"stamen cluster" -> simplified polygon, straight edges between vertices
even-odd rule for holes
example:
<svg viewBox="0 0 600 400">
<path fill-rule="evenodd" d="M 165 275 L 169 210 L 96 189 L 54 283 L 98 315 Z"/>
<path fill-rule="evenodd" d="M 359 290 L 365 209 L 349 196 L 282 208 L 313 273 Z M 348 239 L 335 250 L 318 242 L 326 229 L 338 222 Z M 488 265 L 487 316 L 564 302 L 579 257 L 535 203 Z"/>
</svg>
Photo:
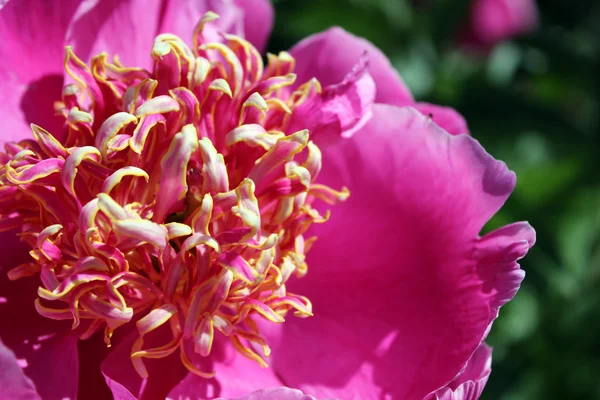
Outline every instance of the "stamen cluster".
<svg viewBox="0 0 600 400">
<path fill-rule="evenodd" d="M 135 320 L 139 334 L 130 356 L 140 376 L 147 377 L 143 358 L 163 358 L 179 349 L 181 361 L 190 371 L 208 378 L 214 373 L 200 370 L 196 359 L 210 355 L 216 330 L 228 338 L 240 353 L 264 366 L 270 350 L 255 321 L 262 319 L 281 324 L 290 310 L 299 318 L 313 315 L 309 299 L 286 291 L 286 283 L 292 275 L 303 276 L 307 271 L 305 256 L 315 238 L 303 237 L 310 225 L 328 220 L 311 206 L 316 198 L 333 205 L 349 196 L 346 189 L 339 192 L 315 183 L 321 167 L 321 154 L 306 130 L 295 131 L 294 111 L 322 89 L 314 79 L 292 91 L 294 60 L 289 54 L 269 55 L 267 69 L 255 47 L 240 37 L 224 34 L 219 42 L 206 42 L 203 33 L 204 25 L 218 17 L 208 12 L 197 25 L 191 50 L 181 39 L 168 33 L 157 36 L 152 49 L 153 71 L 123 66 L 116 57 L 111 62 L 104 53 L 93 58 L 89 66 L 76 57 L 71 48 L 66 49 L 65 70 L 73 81 L 65 86 L 55 110 L 65 118 L 64 131 L 56 136 L 32 124 L 33 138 L 5 145 L 5 153 L 0 153 L 0 230 L 20 229 L 20 236 L 31 248 L 31 261 L 9 271 L 10 280 L 39 275 L 41 283 L 35 305 L 40 314 L 51 319 L 71 319 L 84 340 L 102 328 L 107 345 L 116 329 Z M 168 330 L 172 340 L 154 349 L 144 346 L 144 336 L 157 329 Z"/>
</svg>

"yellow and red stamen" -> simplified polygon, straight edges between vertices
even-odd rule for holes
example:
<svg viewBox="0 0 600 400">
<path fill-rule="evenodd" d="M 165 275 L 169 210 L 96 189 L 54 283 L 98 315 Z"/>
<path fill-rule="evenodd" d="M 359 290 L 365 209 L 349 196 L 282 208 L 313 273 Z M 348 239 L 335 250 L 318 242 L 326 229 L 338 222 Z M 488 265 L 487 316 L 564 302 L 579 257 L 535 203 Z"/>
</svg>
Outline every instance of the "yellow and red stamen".
<svg viewBox="0 0 600 400">
<path fill-rule="evenodd" d="M 83 340 L 102 328 L 107 346 L 116 328 L 135 320 L 139 335 L 130 356 L 140 376 L 147 376 L 143 358 L 162 358 L 178 350 L 183 364 L 198 376 L 211 377 L 214 371 L 201 371 L 194 362 L 195 354 L 209 357 L 215 333 L 225 334 L 240 353 L 264 366 L 270 350 L 255 321 L 259 318 L 279 324 L 290 311 L 299 318 L 313 315 L 309 299 L 286 291 L 286 283 L 292 275 L 303 276 L 307 271 L 305 256 L 315 238 L 303 238 L 310 225 L 328 220 L 311 205 L 318 198 L 332 205 L 348 197 L 348 190 L 337 191 L 314 183 L 321 167 L 321 153 L 306 130 L 287 132 L 294 110 L 321 86 L 314 79 L 292 92 L 294 61 L 290 54 L 269 55 L 266 70 L 259 53 L 248 41 L 233 35 L 223 35 L 222 42 L 206 42 L 202 34 L 203 26 L 218 17 L 213 13 L 205 14 L 194 33 L 192 50 L 175 35 L 163 34 L 156 38 L 152 52 L 154 71 L 125 67 L 115 58 L 111 63 L 105 53 L 94 57 L 88 67 L 67 47 L 65 67 L 73 82 L 66 85 L 56 109 L 65 119 L 62 142 L 39 126 L 32 125 L 33 139 L 7 144 L 0 156 L 0 230 L 20 229 L 20 238 L 31 246 L 32 261 L 9 271 L 10 280 L 39 275 L 41 283 L 35 305 L 40 314 L 49 318 L 73 320 L 73 329 L 81 329 Z M 157 348 L 144 347 L 144 336 L 167 326 L 173 339 Z"/>
</svg>

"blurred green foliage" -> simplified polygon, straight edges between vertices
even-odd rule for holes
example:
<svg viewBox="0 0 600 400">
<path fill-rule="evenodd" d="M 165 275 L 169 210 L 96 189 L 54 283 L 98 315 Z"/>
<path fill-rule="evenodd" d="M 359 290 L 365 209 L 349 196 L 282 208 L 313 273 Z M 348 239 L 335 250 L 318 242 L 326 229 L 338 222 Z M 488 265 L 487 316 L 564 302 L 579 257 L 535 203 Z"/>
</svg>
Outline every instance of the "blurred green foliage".
<svg viewBox="0 0 600 400">
<path fill-rule="evenodd" d="M 273 52 L 288 48 L 302 38 L 336 24 L 357 35 L 366 37 L 386 53 L 419 100 L 453 106 L 466 117 L 472 133 L 492 155 L 505 161 L 518 175 L 517 188 L 503 209 L 490 223 L 486 230 L 514 221 L 529 220 L 537 230 L 538 244 L 521 263 L 528 275 L 514 301 L 504 307 L 487 342 L 494 346 L 493 372 L 482 399 L 600 399 L 600 175 L 600 2 L 596 0 L 539 0 L 540 25 L 535 33 L 496 46 L 485 53 L 475 54 L 464 51 L 457 44 L 457 33 L 466 22 L 468 7 L 467 0 L 334 0 L 278 0 L 275 4 L 277 18 L 269 49 Z"/>
</svg>

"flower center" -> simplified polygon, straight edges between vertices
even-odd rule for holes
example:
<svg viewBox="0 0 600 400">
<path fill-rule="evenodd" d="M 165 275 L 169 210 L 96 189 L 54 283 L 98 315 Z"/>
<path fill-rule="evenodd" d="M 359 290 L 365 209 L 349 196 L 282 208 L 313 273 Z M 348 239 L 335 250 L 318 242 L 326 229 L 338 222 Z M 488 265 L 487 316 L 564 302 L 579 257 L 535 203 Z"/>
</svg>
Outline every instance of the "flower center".
<svg viewBox="0 0 600 400">
<path fill-rule="evenodd" d="M 265 367 L 270 350 L 259 329 L 259 319 L 281 324 L 290 311 L 299 318 L 313 315 L 309 299 L 286 291 L 288 278 L 307 274 L 305 255 L 316 238 L 303 237 L 310 225 L 328 220 L 311 206 L 317 198 L 334 205 L 349 195 L 314 183 L 321 167 L 321 154 L 306 130 L 289 132 L 295 109 L 321 88 L 314 79 L 292 91 L 294 60 L 289 54 L 269 55 L 266 70 L 257 49 L 240 37 L 224 34 L 220 42 L 205 41 L 203 26 L 218 17 L 209 11 L 200 21 L 194 33 L 193 50 L 174 34 L 159 34 L 152 49 L 153 71 L 123 66 L 116 57 L 111 63 L 103 53 L 93 58 L 88 68 L 67 46 L 65 68 L 72 81 L 64 87 L 61 101 L 54 108 L 66 119 L 60 141 L 41 127 L 32 124 L 33 138 L 5 145 L 5 153 L 0 153 L 0 226 L 1 230 L 21 229 L 20 237 L 30 246 L 32 260 L 9 271 L 10 280 L 39 274 L 41 283 L 35 305 L 40 315 L 57 320 L 71 319 L 84 340 L 102 328 L 108 346 L 114 330 L 135 320 L 138 334 L 130 356 L 140 376 L 147 377 L 143 358 L 163 358 L 178 350 L 183 364 L 191 371 L 206 378 L 215 373 L 198 369 L 198 359 L 210 355 L 215 332 L 226 336 L 241 354 Z M 168 332 L 172 340 L 152 349 L 144 345 L 144 336 L 156 330 Z"/>
</svg>

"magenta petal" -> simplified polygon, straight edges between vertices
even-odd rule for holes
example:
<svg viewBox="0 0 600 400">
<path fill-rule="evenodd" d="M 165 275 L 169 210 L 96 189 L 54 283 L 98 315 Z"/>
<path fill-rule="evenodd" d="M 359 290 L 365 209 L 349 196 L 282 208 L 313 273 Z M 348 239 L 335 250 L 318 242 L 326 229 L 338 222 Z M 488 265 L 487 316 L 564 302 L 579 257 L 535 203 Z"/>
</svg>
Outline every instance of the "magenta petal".
<svg viewBox="0 0 600 400">
<path fill-rule="evenodd" d="M 446 386 L 427 396 L 425 400 L 478 400 L 483 390 L 491 372 L 492 349 L 485 344 L 481 344 L 470 359 L 462 372 L 451 382 Z"/>
<path fill-rule="evenodd" d="M 525 256 L 530 248 L 535 244 L 536 237 L 535 230 L 526 222 L 518 222 L 500 228 L 482 237 L 475 246 L 473 257 L 477 262 L 478 271 L 480 278 L 486 285 L 484 289 L 491 308 L 490 312 L 494 319 L 496 318 L 499 308 L 514 297 L 526 273 L 519 268 L 517 261 Z"/>
<path fill-rule="evenodd" d="M 311 92 L 305 101 L 294 109 L 288 127 L 288 132 L 294 132 L 304 128 L 310 130 L 312 139 L 327 137 L 333 139 L 340 136 L 348 138 L 365 125 L 371 116 L 371 108 L 373 104 L 376 92 L 374 81 L 367 71 L 367 60 L 363 57 L 340 83 L 325 87 L 321 93 Z"/>
<path fill-rule="evenodd" d="M 121 384 L 107 377 L 105 377 L 110 390 L 112 394 L 114 399 L 125 400 L 137 400 L 139 399 L 135 396 Z"/>
<path fill-rule="evenodd" d="M 25 365 L 24 372 L 34 382 L 38 392 L 43 399 L 77 398 L 78 372 L 77 336 L 71 332 L 69 323 L 65 321 L 55 321 L 40 316 L 34 308 L 34 302 L 39 281 L 32 278 L 25 278 L 12 282 L 7 279 L 7 271 L 23 262 L 28 261 L 27 247 L 18 240 L 13 232 L 1 234 L 0 247 L 0 254 L 5 255 L 0 266 L 0 322 L 0 338 Z"/>
<path fill-rule="evenodd" d="M 283 384 L 277 376 L 274 368 L 262 368 L 255 362 L 247 359 L 240 355 L 223 335 L 217 332 L 213 346 L 213 352 L 206 362 L 206 370 L 210 364 L 217 375 L 212 379 L 205 379 L 190 373 L 169 394 L 168 398 L 188 398 L 195 399 L 233 398 L 266 388 L 279 387 Z M 310 398 L 299 397 L 298 399 L 309 400 Z M 247 399 L 254 399 L 254 396 Z"/>
<path fill-rule="evenodd" d="M 185 376 L 187 371 L 180 361 L 178 352 L 161 359 L 144 359 L 149 375 L 146 380 L 142 379 L 134 369 L 130 356 L 133 343 L 139 336 L 138 330 L 134 329 L 113 347 L 106 359 L 102 362 L 101 369 L 107 384 L 116 399 L 164 399 L 172 388 L 176 386 Z M 150 335 L 150 338 L 145 338 L 145 347 L 151 348 L 166 344 L 171 338 L 165 335 L 163 330 L 158 333 Z"/>
<path fill-rule="evenodd" d="M 514 295 L 523 274 L 515 263 L 533 243 L 531 229 L 526 224 L 515 224 L 480 238 L 479 231 L 505 201 L 514 188 L 515 176 L 504 164 L 488 155 L 476 141 L 467 135 L 452 136 L 414 109 L 375 105 L 370 122 L 354 136 L 323 148 L 322 183 L 335 187 L 348 186 L 351 197 L 333 210 L 330 221 L 312 230 L 318 239 L 308 256 L 309 273 L 289 289 L 312 299 L 315 317 L 304 320 L 289 318 L 283 326 L 283 335 L 274 335 L 273 365 L 286 384 L 320 396 L 372 398 L 388 394 L 395 398 L 420 400 L 455 377 L 482 341 L 500 305 Z"/>
<path fill-rule="evenodd" d="M 142 380 L 134 369 L 129 356 L 133 342 L 137 337 L 137 330 L 117 344 L 102 364 L 102 371 L 109 387 L 116 398 L 132 399 L 179 398 L 204 399 L 222 397 L 228 398 L 244 395 L 268 387 L 278 387 L 283 384 L 275 375 L 273 368 L 263 369 L 254 362 L 243 357 L 234 349 L 225 337 L 217 333 L 210 358 L 199 358 L 200 369 L 206 372 L 217 371 L 216 377 L 212 379 L 201 378 L 187 371 L 180 362 L 179 351 L 165 358 L 157 360 L 143 359 L 150 375 L 146 381 Z M 154 335 L 145 341 L 144 347 L 154 347 L 169 341 L 164 332 Z"/>
<path fill-rule="evenodd" d="M 100 369 L 101 363 L 110 352 L 112 350 L 105 345 L 103 331 L 95 333 L 91 338 L 84 340 L 79 340 L 77 344 L 79 356 L 79 375 L 78 398 L 83 399 L 106 398 L 110 398 L 111 391 L 106 384 L 105 379 Z M 122 396 L 120 397 L 114 396 L 118 399 L 126 399 Z"/>
<path fill-rule="evenodd" d="M 62 123 L 60 118 L 54 115 L 53 101 L 60 98 L 63 80 L 63 64 L 64 50 L 63 45 L 66 28 L 78 2 L 77 0 L 68 0 L 51 3 L 45 0 L 12 0 L 0 7 L 0 60 L 0 105 L 0 118 L 2 122 L 2 132 L 0 138 L 0 145 L 6 141 L 17 140 L 31 136 L 30 123 L 35 123 L 43 126 L 56 134 Z"/>
<path fill-rule="evenodd" d="M 52 321 L 48 321 L 39 316 L 28 313 L 20 312 L 19 319 L 15 316 L 2 317 L 4 322 L 10 326 L 11 332 L 2 329 L 1 335 L 3 340 L 14 350 L 18 358 L 24 360 L 25 366 L 24 371 L 35 383 L 39 393 L 45 399 L 75 398 L 77 393 L 78 371 L 77 346 L 77 336 L 66 332 L 65 329 L 53 329 L 53 325 L 59 325 Z M 20 319 L 30 318 L 27 324 L 36 324 L 32 326 L 23 326 Z M 35 288 L 30 286 L 26 289 L 35 293 Z M 16 285 L 16 289 L 24 289 Z M 10 297 L 7 304 L 11 304 Z"/>
<path fill-rule="evenodd" d="M 249 394 L 244 396 L 238 397 L 232 400 L 315 400 L 313 396 L 304 395 L 301 391 L 284 387 L 280 387 L 278 388 L 264 389 Z M 225 400 L 224 398 L 219 400 Z"/>
<path fill-rule="evenodd" d="M 250 42 L 262 53 L 266 46 L 274 21 L 274 11 L 271 2 L 267 0 L 236 0 L 236 5 L 243 9 L 244 17 L 244 37 Z"/>
<path fill-rule="evenodd" d="M 94 55 L 104 51 L 108 52 L 110 57 L 117 53 L 122 62 L 128 66 L 136 66 L 149 68 L 151 64 L 150 54 L 152 43 L 159 29 L 159 21 L 162 2 L 138 0 L 82 0 L 69 26 L 66 38 L 66 43 L 73 46 L 75 54 L 86 62 Z M 190 32 L 194 27 L 189 27 Z"/>
<path fill-rule="evenodd" d="M 172 0 L 165 2 L 155 1 L 149 2 L 141 0 L 84 0 L 77 10 L 69 27 L 66 42 L 73 46 L 76 54 L 83 60 L 88 60 L 94 55 L 106 50 L 110 56 L 117 54 L 124 65 L 148 68 L 153 64 L 150 54 L 155 36 L 160 33 L 173 33 L 188 41 L 199 19 L 208 11 L 214 11 L 220 15 L 219 19 L 207 27 L 207 33 L 212 39 L 216 39 L 219 30 L 244 36 L 244 11 L 229 0 Z M 251 22 L 256 23 L 253 17 L 249 17 Z M 257 39 L 258 34 L 252 31 Z M 113 32 L 119 32 L 118 36 Z"/>
<path fill-rule="evenodd" d="M 242 9 L 231 0 L 172 0 L 166 3 L 163 18 L 159 33 L 166 32 L 175 34 L 190 44 L 188 40 L 200 18 L 208 11 L 212 11 L 219 14 L 219 19 L 212 23 L 207 25 L 206 29 L 206 33 L 211 40 L 218 40 L 217 31 L 221 31 L 233 34 L 244 36 L 244 14 Z"/>
<path fill-rule="evenodd" d="M 40 399 L 40 398 L 36 391 L 33 383 L 23 372 L 13 352 L 4 345 L 0 339 L 0 383 L 3 399 L 28 400 Z"/>
<path fill-rule="evenodd" d="M 468 126 L 464 118 L 455 110 L 451 108 L 428 103 L 421 102 L 412 106 L 420 111 L 424 115 L 429 117 L 438 125 L 452 135 L 462 134 L 464 133 L 469 134 Z"/>
<path fill-rule="evenodd" d="M 298 76 L 296 82 L 303 83 L 314 77 L 316 77 L 324 87 L 341 82 L 345 77 L 359 61 L 362 56 L 366 53 L 368 60 L 368 71 L 375 82 L 377 91 L 375 101 L 379 103 L 385 103 L 395 105 L 408 105 L 414 102 L 412 95 L 400 76 L 392 66 L 386 56 L 372 44 L 366 40 L 355 36 L 338 27 L 310 36 L 297 44 L 289 51 L 296 60 L 296 67 L 295 72 Z"/>
</svg>

